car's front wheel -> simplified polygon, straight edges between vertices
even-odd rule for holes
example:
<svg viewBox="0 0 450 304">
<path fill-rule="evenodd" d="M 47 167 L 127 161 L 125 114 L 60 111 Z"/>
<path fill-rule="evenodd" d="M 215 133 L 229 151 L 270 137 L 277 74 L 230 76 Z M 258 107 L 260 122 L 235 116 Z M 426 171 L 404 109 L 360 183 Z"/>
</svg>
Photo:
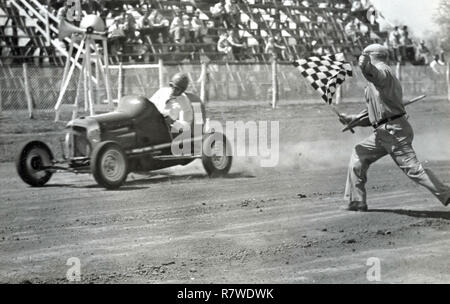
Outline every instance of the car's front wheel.
<svg viewBox="0 0 450 304">
<path fill-rule="evenodd" d="M 112 141 L 107 141 L 98 144 L 93 151 L 91 157 L 91 171 L 97 183 L 101 186 L 107 189 L 116 189 L 123 185 L 126 180 L 128 173 L 128 161 L 125 153 L 120 145 Z"/>
<path fill-rule="evenodd" d="M 215 133 L 207 135 L 203 142 L 203 149 L 202 162 L 205 169 L 207 173 L 210 177 L 221 177 L 227 175 L 231 167 L 232 163 L 231 146 L 224 134 Z"/>
<path fill-rule="evenodd" d="M 40 141 L 33 141 L 26 144 L 22 147 L 16 160 L 16 169 L 18 174 L 24 182 L 34 187 L 42 187 L 49 181 L 53 174 L 50 170 L 46 169 L 52 165 L 54 160 L 53 155 L 49 147 L 44 143 Z"/>
</svg>

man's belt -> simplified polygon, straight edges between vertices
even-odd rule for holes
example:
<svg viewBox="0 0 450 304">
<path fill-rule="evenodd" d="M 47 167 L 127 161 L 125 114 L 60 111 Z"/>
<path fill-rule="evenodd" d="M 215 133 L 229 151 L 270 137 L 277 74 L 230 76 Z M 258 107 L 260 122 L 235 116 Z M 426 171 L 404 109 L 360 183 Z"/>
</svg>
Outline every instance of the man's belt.
<svg viewBox="0 0 450 304">
<path fill-rule="evenodd" d="M 406 114 L 405 113 L 401 113 L 403 114 L 396 115 L 389 118 L 386 118 L 379 121 L 371 125 L 376 129 L 380 126 L 389 122 L 393 121 L 402 117 Z"/>
</svg>

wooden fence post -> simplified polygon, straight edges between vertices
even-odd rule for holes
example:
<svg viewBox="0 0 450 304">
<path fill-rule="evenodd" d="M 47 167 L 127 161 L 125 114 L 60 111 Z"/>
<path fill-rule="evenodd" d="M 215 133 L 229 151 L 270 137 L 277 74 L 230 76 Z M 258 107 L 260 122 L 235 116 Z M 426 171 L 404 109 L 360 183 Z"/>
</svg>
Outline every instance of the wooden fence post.
<svg viewBox="0 0 450 304">
<path fill-rule="evenodd" d="M 272 61 L 272 108 L 275 109 L 278 101 L 278 78 L 277 65 L 277 61 L 275 57 L 274 57 Z"/>
<path fill-rule="evenodd" d="M 164 66 L 163 61 L 160 57 L 158 60 L 159 70 L 159 86 L 161 89 L 164 85 L 164 72 L 163 70 Z"/>
<path fill-rule="evenodd" d="M 336 92 L 336 104 L 340 104 L 342 101 L 343 96 L 342 95 L 342 85 L 341 85 L 337 87 Z"/>
<path fill-rule="evenodd" d="M 98 61 L 99 60 L 98 58 L 99 54 L 98 54 L 97 50 L 96 50 L 92 57 L 93 57 L 93 61 L 95 77 L 97 79 L 97 83 L 95 85 L 95 101 L 94 103 L 98 105 L 98 104 L 102 104 L 100 92 L 101 87 L 100 76 L 100 71 Z M 94 44 L 95 46 L 95 41 Z"/>
<path fill-rule="evenodd" d="M 201 64 L 201 76 L 200 93 L 200 97 L 203 103 L 207 103 L 208 101 L 207 91 L 208 79 L 207 71 L 208 65 L 204 60 Z"/>
<path fill-rule="evenodd" d="M 400 82 L 402 79 L 402 71 L 401 64 L 399 61 L 396 66 L 396 76 L 399 80 Z"/>
<path fill-rule="evenodd" d="M 118 76 L 118 100 L 119 102 L 122 96 L 123 84 L 123 68 L 122 63 L 121 61 L 119 65 Z"/>
<path fill-rule="evenodd" d="M 2 102 L 2 80 L 0 77 L 0 114 L 1 114 L 3 109 Z"/>
<path fill-rule="evenodd" d="M 450 103 L 450 62 L 448 62 L 447 65 L 446 77 L 447 81 L 447 86 L 448 96 L 448 100 Z"/>
<path fill-rule="evenodd" d="M 105 62 L 103 67 L 105 87 L 106 87 L 106 92 L 109 106 L 112 111 L 114 109 L 114 105 L 112 99 L 111 91 L 111 87 L 109 65 L 109 55 L 107 40 L 103 38 L 102 42 L 103 48 L 103 57 L 104 62 Z M 101 60 L 99 60 L 100 65 L 101 64 Z M 100 56 L 100 54 L 97 55 Z"/>
<path fill-rule="evenodd" d="M 28 75 L 28 68 L 26 63 L 23 63 L 23 72 L 24 82 L 24 86 L 27 102 L 27 104 L 29 116 L 30 119 L 33 119 L 34 117 L 33 101 L 32 96 L 30 90 L 29 80 Z"/>
<path fill-rule="evenodd" d="M 90 116 L 91 116 L 95 115 L 94 102 L 93 93 L 94 87 L 93 89 L 92 74 L 93 76 L 92 69 L 91 52 L 92 38 L 88 35 L 86 39 L 85 51 L 85 55 L 86 55 L 84 60 L 88 63 L 86 63 L 86 68 L 88 80 L 87 84 L 88 92 L 89 110 Z"/>
</svg>

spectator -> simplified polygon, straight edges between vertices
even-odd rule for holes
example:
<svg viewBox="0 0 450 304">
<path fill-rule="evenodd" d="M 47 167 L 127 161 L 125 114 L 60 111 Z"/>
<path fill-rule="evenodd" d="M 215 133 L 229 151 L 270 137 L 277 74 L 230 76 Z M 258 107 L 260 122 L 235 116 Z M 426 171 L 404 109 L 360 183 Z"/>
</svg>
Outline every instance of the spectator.
<svg viewBox="0 0 450 304">
<path fill-rule="evenodd" d="M 99 2 L 95 0 L 83 0 L 81 6 L 83 11 L 85 11 L 88 15 L 92 14 L 99 15 L 103 11 Z"/>
<path fill-rule="evenodd" d="M 206 30 L 203 24 L 202 20 L 200 20 L 200 11 L 198 10 L 197 9 L 194 16 L 192 19 L 191 24 L 191 28 L 193 35 L 193 41 L 195 42 L 204 43 L 203 38 L 205 34 L 205 30 Z"/>
<path fill-rule="evenodd" d="M 144 13 L 144 16 L 140 18 L 138 24 L 141 30 L 141 34 L 148 35 L 153 43 L 156 43 L 161 35 L 161 42 L 164 43 L 168 40 L 169 36 L 168 31 L 169 33 L 169 20 L 162 15 L 157 9 L 153 9 L 150 14 L 148 10 Z"/>
<path fill-rule="evenodd" d="M 125 36 L 125 34 L 123 30 L 124 29 L 124 25 L 123 20 L 121 16 L 118 16 L 114 18 L 114 21 L 112 25 L 108 28 L 109 38 L 117 37 L 118 36 Z"/>
<path fill-rule="evenodd" d="M 167 18 L 163 16 L 159 10 L 155 9 L 154 9 L 150 15 L 149 19 L 150 23 L 150 25 L 155 31 L 157 30 L 162 35 L 163 41 L 167 41 L 169 35 L 168 34 L 170 22 Z"/>
<path fill-rule="evenodd" d="M 150 27 L 150 22 L 149 20 L 150 12 L 151 11 L 147 10 L 143 13 L 145 14 L 137 21 L 137 25 L 139 29 L 146 29 Z"/>
<path fill-rule="evenodd" d="M 175 12 L 175 16 L 170 25 L 170 27 L 169 32 L 172 37 L 173 41 L 178 44 L 181 44 L 182 40 L 182 34 L 183 26 L 182 21 L 180 17 L 180 13 L 178 10 Z"/>
<path fill-rule="evenodd" d="M 310 7 L 311 5 L 308 0 L 303 0 L 305 1 L 301 1 L 302 6 L 306 7 Z"/>
<path fill-rule="evenodd" d="M 400 39 L 399 37 L 400 45 L 403 46 L 401 45 L 406 45 L 406 41 L 408 38 L 409 37 L 408 28 L 407 26 L 403 26 L 401 30 L 399 30 Z"/>
<path fill-rule="evenodd" d="M 246 58 L 245 53 L 245 49 L 246 45 L 245 44 L 240 36 L 239 31 L 237 28 L 232 29 L 234 30 L 229 30 L 228 37 L 227 39 L 232 48 L 232 52 L 234 59 L 238 61 Z"/>
<path fill-rule="evenodd" d="M 402 58 L 402 62 L 403 61 L 407 59 L 410 59 L 407 52 L 409 46 L 410 47 L 412 45 L 412 41 L 409 37 L 408 27 L 407 26 L 403 26 L 402 30 L 399 33 L 399 48 L 400 54 Z"/>
<path fill-rule="evenodd" d="M 214 21 L 214 25 L 215 27 L 219 27 L 224 24 L 226 12 L 225 9 L 225 0 L 221 0 L 212 7 L 210 9 L 211 14 Z"/>
<path fill-rule="evenodd" d="M 64 19 L 68 21 L 72 21 L 69 19 L 72 19 L 71 16 L 68 16 L 68 4 L 66 3 L 67 4 L 63 6 L 59 8 L 58 7 L 57 13 L 56 15 L 58 20 L 62 20 Z"/>
<path fill-rule="evenodd" d="M 190 31 L 191 33 L 191 24 L 190 17 L 186 14 L 185 13 L 182 17 L 182 22 L 184 42 L 186 43 L 191 42 Z"/>
<path fill-rule="evenodd" d="M 143 13 L 145 14 L 137 20 L 137 27 L 140 29 L 145 29 L 150 27 L 150 22 L 149 20 L 150 12 L 151 11 L 147 10 Z"/>
<path fill-rule="evenodd" d="M 267 56 L 266 57 L 267 60 L 269 60 L 272 58 L 277 58 L 277 55 L 275 49 L 275 42 L 273 37 L 269 37 L 266 44 L 264 51 L 264 52 Z"/>
<path fill-rule="evenodd" d="M 351 39 L 353 43 L 354 43 L 359 40 L 360 32 L 359 24 L 359 20 L 356 18 L 355 18 L 347 24 L 344 29 L 346 33 Z"/>
<path fill-rule="evenodd" d="M 148 43 L 149 41 L 144 38 L 148 38 L 150 39 L 150 43 L 154 43 L 158 40 L 159 36 L 159 34 L 154 32 L 152 29 L 149 18 L 150 14 L 150 10 L 145 10 L 144 15 L 137 20 L 137 28 L 139 32 L 140 36 L 140 37 L 144 39 L 144 41 Z"/>
<path fill-rule="evenodd" d="M 118 16 L 114 19 L 114 23 L 108 28 L 108 41 L 110 45 L 111 55 L 116 56 L 122 53 L 123 49 L 122 46 L 126 39 L 126 36 L 124 30 L 124 26 L 122 17 Z"/>
<path fill-rule="evenodd" d="M 227 0 L 225 6 L 226 17 L 225 21 L 227 22 L 227 26 L 230 27 L 235 28 L 240 22 L 240 9 L 236 2 L 236 0 Z"/>
<path fill-rule="evenodd" d="M 422 40 L 416 50 L 416 60 L 417 64 L 422 65 L 427 65 L 429 61 L 428 58 L 430 52 L 426 45 L 424 40 Z"/>
<path fill-rule="evenodd" d="M 109 13 L 109 11 L 106 7 L 105 4 L 105 0 L 98 0 L 99 8 L 99 15 L 100 17 L 104 22 L 106 24 L 107 17 Z"/>
<path fill-rule="evenodd" d="M 196 1 L 194 0 L 181 0 L 181 2 L 188 2 L 194 6 L 195 7 L 197 7 Z"/>
<path fill-rule="evenodd" d="M 351 12 L 353 12 L 360 11 L 364 9 L 362 4 L 360 0 L 353 0 L 352 6 L 351 8 Z"/>
<path fill-rule="evenodd" d="M 164 17 L 158 9 L 154 9 L 150 15 L 149 19 L 152 27 L 167 27 L 168 29 L 170 21 L 165 17 Z"/>
<path fill-rule="evenodd" d="M 285 56 L 286 46 L 283 45 L 279 43 L 279 36 L 274 37 L 269 37 L 265 49 L 265 54 L 270 55 L 270 58 L 274 58 L 278 60 L 284 61 L 285 60 Z"/>
<path fill-rule="evenodd" d="M 139 0 L 139 6 L 146 11 L 149 11 L 151 6 L 151 1 L 149 0 Z"/>
<path fill-rule="evenodd" d="M 283 0 L 283 6 L 294 6 L 295 4 L 296 3 L 292 0 Z"/>
<path fill-rule="evenodd" d="M 225 54 L 224 59 L 228 61 L 228 60 L 232 59 L 232 48 L 228 40 L 229 37 L 226 31 L 220 35 L 217 45 L 217 48 L 218 52 Z"/>
<path fill-rule="evenodd" d="M 137 23 L 133 15 L 131 10 L 126 11 L 128 12 L 123 12 L 122 16 L 123 22 L 123 30 L 127 39 L 127 42 L 134 42 L 136 38 L 136 31 Z"/>
<path fill-rule="evenodd" d="M 399 27 L 397 26 L 395 26 L 393 31 L 389 34 L 389 45 L 391 46 L 393 53 L 394 61 L 398 62 L 401 61 L 401 56 L 399 48 L 400 46 L 400 36 Z"/>
<path fill-rule="evenodd" d="M 443 57 L 443 52 L 441 52 L 441 56 L 440 57 L 437 53 L 434 57 L 434 60 L 430 63 L 430 67 L 436 75 L 444 75 L 445 73 L 445 68 L 442 67 L 445 66 L 445 60 Z"/>
</svg>

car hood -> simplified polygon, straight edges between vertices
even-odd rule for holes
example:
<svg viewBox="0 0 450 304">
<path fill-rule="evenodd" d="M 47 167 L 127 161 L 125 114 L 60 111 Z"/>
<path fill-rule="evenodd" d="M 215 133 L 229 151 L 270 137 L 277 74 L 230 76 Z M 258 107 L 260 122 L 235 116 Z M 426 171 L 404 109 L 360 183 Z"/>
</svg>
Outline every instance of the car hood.
<svg viewBox="0 0 450 304">
<path fill-rule="evenodd" d="M 119 102 L 118 108 L 115 111 L 103 114 L 96 115 L 91 117 L 94 119 L 101 125 L 113 123 L 118 123 L 122 121 L 127 121 L 129 122 L 133 119 L 145 114 L 148 110 L 148 108 L 152 106 L 150 102 L 146 97 L 140 96 L 131 95 L 129 96 L 124 96 Z"/>
</svg>

